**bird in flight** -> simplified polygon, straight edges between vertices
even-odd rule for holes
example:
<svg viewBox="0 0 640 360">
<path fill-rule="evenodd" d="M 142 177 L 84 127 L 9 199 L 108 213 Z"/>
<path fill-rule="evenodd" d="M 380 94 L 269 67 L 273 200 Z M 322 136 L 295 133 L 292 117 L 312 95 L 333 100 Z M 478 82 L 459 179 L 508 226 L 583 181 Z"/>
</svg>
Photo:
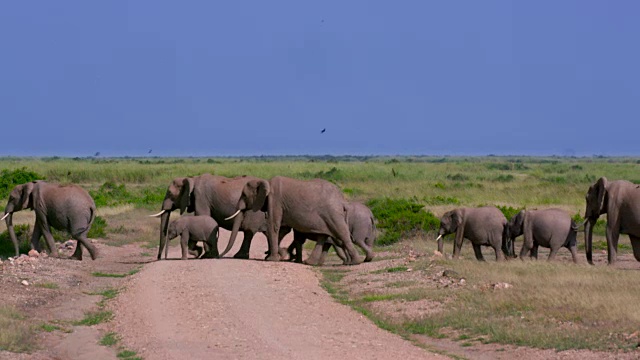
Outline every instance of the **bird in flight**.
<svg viewBox="0 0 640 360">
<path fill-rule="evenodd" d="M 94 155 L 94 157 L 98 157 L 100 154 L 100 152 L 96 152 Z"/>
<path fill-rule="evenodd" d="M 326 129 L 327 128 L 323 128 L 321 131 L 321 133 L 325 133 Z"/>
<path fill-rule="evenodd" d="M 152 153 L 152 149 L 149 149 L 148 152 L 149 154 Z"/>
</svg>

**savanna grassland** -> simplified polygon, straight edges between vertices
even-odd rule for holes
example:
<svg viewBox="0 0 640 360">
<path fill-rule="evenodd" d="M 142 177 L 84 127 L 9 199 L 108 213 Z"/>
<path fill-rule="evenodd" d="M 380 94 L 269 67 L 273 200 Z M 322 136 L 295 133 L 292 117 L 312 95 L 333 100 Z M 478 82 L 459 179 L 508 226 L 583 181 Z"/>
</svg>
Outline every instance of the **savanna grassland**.
<svg viewBox="0 0 640 360">
<path fill-rule="evenodd" d="M 351 267 L 327 266 L 320 268 L 324 287 L 340 301 L 365 314 L 380 326 L 422 344 L 433 344 L 420 338 L 453 340 L 461 347 L 489 344 L 516 345 L 548 349 L 586 349 L 608 351 L 626 351 L 637 347 L 640 327 L 640 309 L 635 305 L 640 297 L 640 264 L 634 261 L 621 261 L 621 266 L 607 267 L 601 256 L 596 266 L 587 266 L 582 248 L 583 234 L 578 234 L 580 265 L 571 264 L 566 250 L 560 250 L 560 260 L 550 263 L 539 261 L 495 263 L 491 252 L 485 252 L 486 264 L 475 261 L 469 243 L 463 245 L 463 260 L 455 261 L 434 254 L 437 219 L 444 212 L 458 206 L 497 205 L 508 217 L 523 208 L 560 207 L 579 220 L 584 213 L 585 194 L 589 186 L 601 176 L 640 183 L 640 160 L 632 158 L 484 157 L 300 157 L 210 158 L 0 158 L 0 207 L 4 206 L 9 191 L 15 184 L 37 178 L 55 182 L 78 184 L 89 190 L 97 204 L 99 217 L 93 237 L 103 239 L 106 245 L 138 244 L 150 258 L 157 248 L 157 228 L 139 219 L 159 208 L 171 178 L 209 173 L 231 177 L 249 175 L 265 178 L 281 175 L 302 179 L 323 178 L 339 186 L 347 198 L 367 203 L 377 217 L 380 234 L 377 246 L 378 257 L 370 264 Z M 0 307 L 0 324 L 19 323 L 20 315 L 14 308 Z M 594 247 L 599 251 L 604 249 L 604 216 L 595 230 Z M 12 256 L 13 247 L 5 233 L 0 235 L 0 257 Z M 628 238 L 622 235 L 618 252 L 632 259 Z M 22 250 L 28 249 L 29 226 L 21 228 Z M 445 251 L 450 254 L 452 246 L 450 237 L 445 244 Z M 495 289 L 502 282 L 513 286 L 505 289 Z M 516 254 L 522 242 L 516 241 Z M 14 223 L 21 223 L 17 212 Z M 541 260 L 547 256 L 541 248 Z"/>
</svg>

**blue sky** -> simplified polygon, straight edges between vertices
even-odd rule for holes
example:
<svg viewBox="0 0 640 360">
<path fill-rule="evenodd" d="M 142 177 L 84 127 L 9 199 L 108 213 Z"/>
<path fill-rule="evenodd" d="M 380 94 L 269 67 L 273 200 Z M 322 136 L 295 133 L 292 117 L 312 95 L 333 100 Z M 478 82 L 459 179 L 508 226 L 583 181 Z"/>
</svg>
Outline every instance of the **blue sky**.
<svg viewBox="0 0 640 360">
<path fill-rule="evenodd" d="M 178 156 L 313 154 L 374 154 L 477 155 L 495 154 L 560 155 L 640 155 L 640 1 L 409 1 L 157 1 L 60 1 L 7 1 L 0 3 L 0 113 L 2 143 L 0 155 L 87 156 L 99 150 L 103 156 L 143 156 L 153 148 L 153 156 Z"/>
</svg>

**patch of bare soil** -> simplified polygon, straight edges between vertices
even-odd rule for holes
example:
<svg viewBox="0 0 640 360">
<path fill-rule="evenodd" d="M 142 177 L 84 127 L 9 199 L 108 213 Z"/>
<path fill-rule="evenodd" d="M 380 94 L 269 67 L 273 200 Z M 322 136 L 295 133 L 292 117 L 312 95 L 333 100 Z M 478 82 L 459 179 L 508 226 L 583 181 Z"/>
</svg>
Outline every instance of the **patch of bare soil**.
<svg viewBox="0 0 640 360">
<path fill-rule="evenodd" d="M 124 274 L 139 267 L 146 261 L 138 244 L 119 247 L 105 246 L 100 240 L 93 240 L 100 252 L 100 257 L 93 262 L 86 252 L 84 262 L 66 259 L 73 251 L 74 243 L 67 247 L 62 246 L 61 258 L 46 257 L 42 256 L 34 257 L 23 256 L 13 261 L 5 260 L 0 265 L 0 306 L 8 306 L 14 308 L 26 317 L 26 321 L 37 330 L 32 353 L 22 354 L 0 351 L 0 359 L 27 359 L 31 360 L 50 359 L 116 359 L 116 350 L 97 344 L 104 333 L 103 324 L 91 326 L 74 326 L 73 322 L 83 319 L 87 312 L 100 310 L 97 304 L 103 297 L 99 295 L 90 295 L 109 289 L 119 289 L 124 282 L 124 278 L 98 277 L 92 276 L 93 272 Z M 59 330 L 48 332 L 40 330 L 43 324 L 55 325 Z"/>
</svg>

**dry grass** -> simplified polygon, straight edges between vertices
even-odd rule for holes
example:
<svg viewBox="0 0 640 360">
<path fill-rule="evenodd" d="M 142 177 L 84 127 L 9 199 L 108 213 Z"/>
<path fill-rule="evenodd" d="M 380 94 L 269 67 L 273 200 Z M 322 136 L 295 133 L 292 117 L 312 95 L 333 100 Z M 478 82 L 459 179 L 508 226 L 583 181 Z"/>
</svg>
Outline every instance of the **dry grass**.
<svg viewBox="0 0 640 360">
<path fill-rule="evenodd" d="M 0 308 L 0 350 L 5 350 L 13 352 L 26 352 L 31 350 L 35 347 L 33 332 L 29 324 L 24 320 L 23 316 L 14 309 L 9 307 L 4 306 Z"/>
</svg>

